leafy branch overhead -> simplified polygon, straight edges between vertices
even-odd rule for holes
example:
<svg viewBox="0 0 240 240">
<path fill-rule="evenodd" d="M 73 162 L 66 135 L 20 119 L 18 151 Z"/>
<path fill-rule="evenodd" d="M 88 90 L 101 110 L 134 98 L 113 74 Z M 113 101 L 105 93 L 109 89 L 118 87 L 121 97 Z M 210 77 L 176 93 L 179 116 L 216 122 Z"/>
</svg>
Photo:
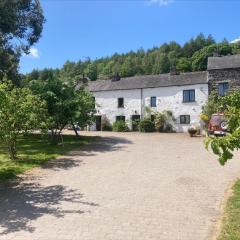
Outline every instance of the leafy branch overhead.
<svg viewBox="0 0 240 240">
<path fill-rule="evenodd" d="M 3 81 L 4 76 L 9 78 L 7 79 L 13 79 L 15 84 L 19 83 L 18 65 L 20 56 L 24 53 L 28 53 L 31 46 L 38 41 L 41 36 L 44 20 L 43 11 L 40 4 L 39 0 L 0 0 L 0 17 L 1 15 L 0 24 L 0 81 Z"/>
<path fill-rule="evenodd" d="M 220 138 L 218 137 L 210 137 L 206 138 L 205 142 L 207 150 L 210 146 L 214 154 L 218 155 L 220 164 L 224 165 L 227 161 L 233 158 L 234 154 L 234 150 L 239 150 L 240 148 L 240 140 L 239 142 L 240 136 L 240 90 L 236 90 L 228 95 L 221 98 L 220 97 L 218 101 L 216 104 L 224 106 L 224 114 L 226 115 L 228 122 L 228 128 L 229 132 L 230 133 L 225 136 Z"/>
</svg>

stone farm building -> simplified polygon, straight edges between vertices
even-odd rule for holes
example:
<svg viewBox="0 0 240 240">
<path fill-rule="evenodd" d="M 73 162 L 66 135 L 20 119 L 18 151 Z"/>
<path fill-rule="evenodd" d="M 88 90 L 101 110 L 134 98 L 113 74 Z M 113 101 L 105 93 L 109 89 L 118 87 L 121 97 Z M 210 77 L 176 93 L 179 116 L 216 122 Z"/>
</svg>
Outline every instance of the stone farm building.
<svg viewBox="0 0 240 240">
<path fill-rule="evenodd" d="M 93 93 L 95 98 L 97 111 L 96 118 L 96 124 L 90 127 L 91 130 L 101 130 L 103 121 L 109 121 L 111 124 L 118 120 L 126 121 L 130 128 L 132 128 L 132 121 L 146 117 L 146 106 L 155 111 L 171 110 L 176 120 L 175 126 L 177 132 L 186 132 L 189 127 L 193 124 L 200 123 L 200 114 L 203 106 L 206 102 L 209 94 L 212 90 L 216 90 L 220 95 L 224 95 L 229 89 L 234 89 L 240 86 L 240 55 L 232 55 L 221 57 L 208 57 L 208 71 L 183 73 L 179 74 L 174 73 L 155 75 L 138 76 L 123 78 L 117 78 L 110 80 L 102 80 L 92 81 L 88 83 L 89 90 Z"/>
</svg>

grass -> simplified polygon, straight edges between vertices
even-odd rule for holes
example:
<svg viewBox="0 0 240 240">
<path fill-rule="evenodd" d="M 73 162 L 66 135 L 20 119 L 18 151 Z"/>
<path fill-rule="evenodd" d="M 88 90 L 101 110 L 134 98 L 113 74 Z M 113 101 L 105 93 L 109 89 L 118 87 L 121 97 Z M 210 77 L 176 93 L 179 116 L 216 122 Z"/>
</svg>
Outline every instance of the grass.
<svg viewBox="0 0 240 240">
<path fill-rule="evenodd" d="M 228 199 L 222 224 L 222 228 L 218 240 L 240 240 L 240 180 L 238 180 L 233 187 L 233 192 L 232 196 Z"/>
<path fill-rule="evenodd" d="M 63 138 L 64 144 L 56 146 L 50 145 L 46 137 L 37 134 L 33 135 L 22 136 L 19 140 L 17 144 L 18 160 L 14 161 L 10 160 L 5 146 L 0 143 L 0 181 L 15 178 L 19 174 L 23 173 L 28 170 L 35 167 L 39 166 L 46 162 L 59 156 L 63 155 L 72 150 L 77 148 L 82 145 L 90 143 L 92 141 L 93 137 L 82 136 L 78 137 L 71 135 L 64 135 Z"/>
</svg>

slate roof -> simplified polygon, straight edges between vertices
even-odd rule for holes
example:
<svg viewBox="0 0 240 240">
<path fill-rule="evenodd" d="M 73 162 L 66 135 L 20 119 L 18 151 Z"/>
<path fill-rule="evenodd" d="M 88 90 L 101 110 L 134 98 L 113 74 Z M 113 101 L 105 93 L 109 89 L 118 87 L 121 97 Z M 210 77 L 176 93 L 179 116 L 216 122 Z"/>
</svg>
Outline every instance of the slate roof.
<svg viewBox="0 0 240 240">
<path fill-rule="evenodd" d="M 207 72 L 192 72 L 188 73 L 184 73 L 177 75 L 164 74 L 156 75 L 152 75 L 136 76 L 132 77 L 122 78 L 118 81 L 106 80 L 100 80 L 88 82 L 88 87 L 90 91 L 94 92 L 101 91 L 124 90 L 132 89 L 151 88 L 163 87 L 174 86 L 191 85 L 198 84 L 207 84 L 208 82 L 207 76 Z"/>
<path fill-rule="evenodd" d="M 240 68 L 240 54 L 236 55 L 234 55 L 218 57 L 209 57 L 208 60 L 208 70 L 223 69 L 227 69 Z"/>
</svg>

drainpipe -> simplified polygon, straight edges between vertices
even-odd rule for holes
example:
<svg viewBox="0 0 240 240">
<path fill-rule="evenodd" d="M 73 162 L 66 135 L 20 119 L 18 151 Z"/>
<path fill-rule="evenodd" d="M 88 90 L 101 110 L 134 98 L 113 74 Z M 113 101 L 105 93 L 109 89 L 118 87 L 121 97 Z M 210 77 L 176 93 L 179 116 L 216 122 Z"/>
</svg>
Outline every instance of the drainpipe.
<svg viewBox="0 0 240 240">
<path fill-rule="evenodd" d="M 143 91 L 142 93 L 143 89 L 141 87 L 141 120 L 143 118 L 142 113 L 143 115 L 143 97 L 142 99 L 143 95 Z"/>
</svg>

